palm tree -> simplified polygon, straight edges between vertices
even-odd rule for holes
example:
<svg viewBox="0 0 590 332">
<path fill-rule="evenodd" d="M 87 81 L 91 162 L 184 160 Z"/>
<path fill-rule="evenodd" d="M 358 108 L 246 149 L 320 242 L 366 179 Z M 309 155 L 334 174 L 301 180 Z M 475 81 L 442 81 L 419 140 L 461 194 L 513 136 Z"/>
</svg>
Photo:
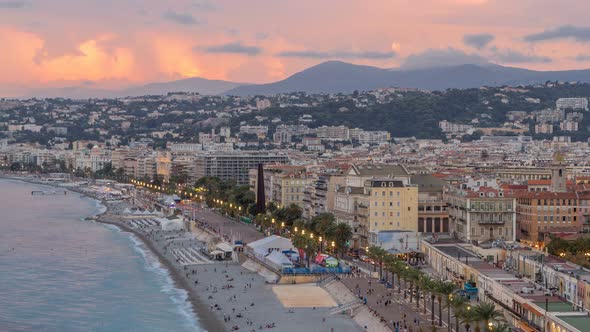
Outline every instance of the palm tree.
<svg viewBox="0 0 590 332">
<path fill-rule="evenodd" d="M 459 327 L 459 321 L 461 317 L 461 312 L 465 309 L 465 305 L 468 301 L 465 297 L 452 294 L 448 297 L 450 301 L 448 301 L 446 306 L 450 313 L 451 308 L 454 314 L 455 322 L 455 326 L 458 331 Z M 451 325 L 449 320 L 449 327 L 452 331 Z"/>
<path fill-rule="evenodd" d="M 315 232 L 321 235 L 325 238 L 329 237 L 329 236 L 336 224 L 334 215 L 331 213 L 322 213 L 313 217 L 309 224 L 310 228 Z"/>
<path fill-rule="evenodd" d="M 413 299 L 413 293 L 415 293 L 411 290 L 414 290 L 416 285 L 419 278 L 420 272 L 412 267 L 409 267 L 406 272 L 406 278 L 410 283 L 410 303 L 412 303 Z M 416 290 L 416 294 L 418 297 L 418 290 Z M 417 297 L 417 301 L 419 300 Z"/>
<path fill-rule="evenodd" d="M 507 324 L 498 324 L 498 325 L 493 327 L 493 332 L 509 332 L 511 331 L 511 327 Z"/>
<path fill-rule="evenodd" d="M 336 247 L 337 252 L 340 257 L 345 250 L 347 246 L 348 241 L 351 239 L 353 234 L 351 226 L 345 223 L 338 223 L 333 230 L 333 236 Z"/>
<path fill-rule="evenodd" d="M 307 266 L 309 269 L 311 261 L 311 256 L 318 252 L 318 241 L 313 238 L 303 235 L 298 234 L 294 234 L 292 240 L 293 246 L 299 249 L 303 249 L 307 258 Z"/>
<path fill-rule="evenodd" d="M 488 328 L 490 321 L 503 321 L 504 317 L 501 311 L 496 310 L 495 304 L 489 302 L 485 302 L 480 304 L 475 307 L 475 312 L 479 321 L 484 323 L 484 327 Z M 479 325 L 476 326 L 476 331 L 479 331 Z"/>
<path fill-rule="evenodd" d="M 456 290 L 456 286 L 454 283 L 447 281 L 440 281 L 437 286 L 437 296 L 439 307 L 439 321 L 438 326 L 442 326 L 442 299 L 444 296 L 447 306 L 450 300 L 450 295 Z M 450 322 L 450 306 L 448 312 L 448 319 Z"/>
<path fill-rule="evenodd" d="M 375 246 L 371 246 L 368 251 L 367 256 L 373 260 L 379 263 L 380 270 L 379 275 L 379 279 L 381 280 L 382 279 L 383 269 L 383 262 L 384 258 L 388 255 L 387 251 L 380 247 Z"/>
<path fill-rule="evenodd" d="M 427 296 L 426 292 L 428 292 L 430 297 L 431 307 L 431 321 L 434 322 L 434 306 L 436 294 L 438 287 L 438 281 L 433 279 L 429 276 L 425 274 L 423 274 L 421 282 L 422 283 L 422 287 L 424 291 L 424 314 L 426 314 L 426 302 Z"/>
<path fill-rule="evenodd" d="M 399 272 L 400 268 L 399 267 L 400 259 L 393 255 L 387 255 L 384 259 L 383 263 L 384 263 L 385 270 L 390 273 L 391 273 L 392 277 L 391 278 L 392 286 L 394 285 L 395 281 L 395 276 L 397 273 L 398 279 L 398 287 L 399 285 L 399 279 L 400 277 Z"/>
<path fill-rule="evenodd" d="M 464 325 L 466 332 L 469 332 L 470 328 L 473 323 L 477 322 L 477 319 L 476 314 L 472 307 L 468 304 L 464 309 L 459 312 L 456 313 L 456 315 L 459 315 L 460 321 L 460 323 Z"/>
</svg>

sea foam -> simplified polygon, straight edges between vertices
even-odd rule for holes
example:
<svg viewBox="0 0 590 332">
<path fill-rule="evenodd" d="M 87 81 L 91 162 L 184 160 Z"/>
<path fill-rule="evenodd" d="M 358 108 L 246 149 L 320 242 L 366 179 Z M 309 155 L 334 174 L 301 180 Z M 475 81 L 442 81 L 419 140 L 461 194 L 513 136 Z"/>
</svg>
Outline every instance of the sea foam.
<svg viewBox="0 0 590 332">
<path fill-rule="evenodd" d="M 191 304 L 188 300 L 188 294 L 186 290 L 176 287 L 172 279 L 168 270 L 164 268 L 155 255 L 148 250 L 144 249 L 144 243 L 133 234 L 129 233 L 129 237 L 133 244 L 133 249 L 138 252 L 142 256 L 146 270 L 157 275 L 159 281 L 161 286 L 161 292 L 168 295 L 171 300 L 176 304 L 177 310 L 186 320 L 186 325 L 199 331 L 203 330 L 199 325 L 196 315 Z"/>
</svg>

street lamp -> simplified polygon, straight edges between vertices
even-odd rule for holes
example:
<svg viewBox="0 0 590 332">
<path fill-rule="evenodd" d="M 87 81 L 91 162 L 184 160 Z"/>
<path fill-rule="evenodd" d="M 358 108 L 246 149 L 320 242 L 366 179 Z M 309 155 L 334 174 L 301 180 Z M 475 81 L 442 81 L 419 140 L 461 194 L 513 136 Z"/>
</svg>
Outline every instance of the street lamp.
<svg viewBox="0 0 590 332">
<path fill-rule="evenodd" d="M 298 228 L 296 227 L 294 227 L 294 232 L 298 232 Z"/>
</svg>

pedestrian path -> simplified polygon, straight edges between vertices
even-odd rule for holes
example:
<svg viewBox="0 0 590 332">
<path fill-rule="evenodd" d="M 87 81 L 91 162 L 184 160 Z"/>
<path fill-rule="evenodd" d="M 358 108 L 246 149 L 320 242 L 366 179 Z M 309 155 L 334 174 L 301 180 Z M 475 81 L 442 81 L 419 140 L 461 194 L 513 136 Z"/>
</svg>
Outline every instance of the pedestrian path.
<svg viewBox="0 0 590 332">
<path fill-rule="evenodd" d="M 206 257 L 195 248 L 185 248 L 181 249 L 172 249 L 172 253 L 177 262 L 183 266 L 190 265 L 197 265 L 210 264 L 213 262 L 208 258 Z"/>
</svg>

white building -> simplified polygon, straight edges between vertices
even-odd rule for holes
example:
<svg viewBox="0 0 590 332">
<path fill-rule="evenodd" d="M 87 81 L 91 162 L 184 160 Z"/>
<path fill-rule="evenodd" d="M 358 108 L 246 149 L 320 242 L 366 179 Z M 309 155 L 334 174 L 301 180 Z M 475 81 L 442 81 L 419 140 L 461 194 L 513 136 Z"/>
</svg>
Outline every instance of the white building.
<svg viewBox="0 0 590 332">
<path fill-rule="evenodd" d="M 560 122 L 560 129 L 563 131 L 578 131 L 578 122 L 565 120 L 567 121 Z"/>
<path fill-rule="evenodd" d="M 317 137 L 326 140 L 340 141 L 345 140 L 349 140 L 350 138 L 349 128 L 344 126 L 323 126 L 316 129 Z"/>
<path fill-rule="evenodd" d="M 261 126 L 253 126 L 248 125 L 244 126 L 240 126 L 240 134 L 252 134 L 260 136 L 266 136 L 268 132 L 268 126 L 264 126 L 260 125 Z"/>
<path fill-rule="evenodd" d="M 542 124 L 536 124 L 535 127 L 535 133 L 538 134 L 552 134 L 553 132 L 553 125 L 549 123 L 544 123 Z"/>
<path fill-rule="evenodd" d="M 588 110 L 588 99 L 586 98 L 559 98 L 556 102 L 556 108 L 559 109 L 563 109 L 584 110 Z"/>
<path fill-rule="evenodd" d="M 468 133 L 473 130 L 475 128 L 471 125 L 460 124 L 456 123 L 452 123 L 445 120 L 439 122 L 439 126 L 444 133 Z"/>
</svg>

